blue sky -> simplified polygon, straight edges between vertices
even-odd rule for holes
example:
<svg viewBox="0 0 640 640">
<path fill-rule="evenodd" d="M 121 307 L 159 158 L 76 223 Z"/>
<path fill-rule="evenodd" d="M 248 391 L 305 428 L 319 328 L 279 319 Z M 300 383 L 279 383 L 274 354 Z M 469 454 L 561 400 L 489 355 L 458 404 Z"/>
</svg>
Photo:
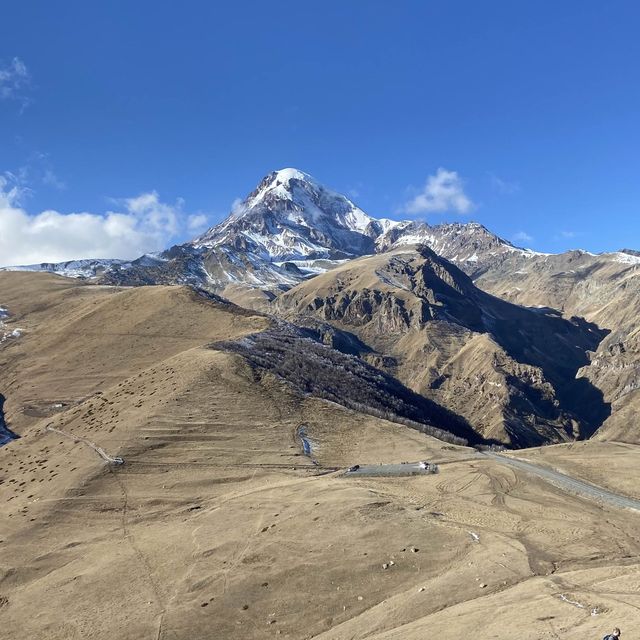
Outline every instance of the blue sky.
<svg viewBox="0 0 640 640">
<path fill-rule="evenodd" d="M 477 220 L 506 238 L 542 251 L 558 251 L 577 246 L 596 251 L 640 247 L 640 4 L 631 1 L 441 2 L 332 1 L 312 2 L 84 2 L 7 2 L 0 26 L 0 264 L 19 258 L 58 259 L 62 257 L 153 249 L 191 237 L 206 224 L 214 224 L 270 170 L 291 166 L 307 171 L 323 183 L 348 194 L 371 216 L 424 218 L 429 222 Z M 437 185 L 444 169 L 454 196 L 435 201 L 426 182 Z"/>
</svg>

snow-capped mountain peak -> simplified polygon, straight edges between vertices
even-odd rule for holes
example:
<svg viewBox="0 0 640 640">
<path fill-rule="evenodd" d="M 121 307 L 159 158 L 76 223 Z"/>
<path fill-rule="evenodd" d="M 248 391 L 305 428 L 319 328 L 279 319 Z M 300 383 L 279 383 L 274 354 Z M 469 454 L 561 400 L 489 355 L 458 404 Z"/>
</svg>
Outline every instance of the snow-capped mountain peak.
<svg viewBox="0 0 640 640">
<path fill-rule="evenodd" d="M 535 257 L 535 252 L 518 248 L 497 236 L 478 223 L 453 223 L 434 226 L 415 220 L 376 219 L 368 215 L 347 197 L 321 184 L 308 174 L 295 168 L 285 168 L 268 174 L 225 220 L 191 242 L 175 246 L 157 255 L 145 256 L 133 261 L 84 261 L 27 267 L 31 270 L 45 270 L 68 275 L 96 278 L 104 282 L 120 284 L 185 283 L 223 291 L 227 285 L 266 288 L 285 288 L 335 266 L 338 262 L 406 245 L 426 245 L 471 275 L 480 274 L 489 267 L 512 256 Z M 620 253 L 618 260 L 635 261 L 638 257 Z"/>
<path fill-rule="evenodd" d="M 387 250 L 401 245 L 425 245 L 470 272 L 482 271 L 486 263 L 515 251 L 529 254 L 495 235 L 478 223 L 456 223 L 431 226 L 424 222 L 412 220 L 399 221 L 385 218 L 377 219 L 368 215 L 348 198 L 324 186 L 307 173 L 294 168 L 286 168 L 269 173 L 226 219 L 186 246 L 196 251 L 216 251 L 227 256 L 242 256 L 251 263 L 251 273 L 259 272 L 278 282 L 294 278 L 304 278 L 324 270 L 338 261 Z M 274 273 L 285 266 L 287 273 Z M 291 272 L 294 266 L 300 273 Z"/>
<path fill-rule="evenodd" d="M 286 168 L 268 174 L 258 186 L 230 215 L 225 221 L 209 230 L 193 242 L 194 247 L 211 247 L 226 245 L 253 252 L 266 259 L 282 261 L 315 258 L 345 258 L 373 251 L 373 237 L 378 234 L 370 231 L 375 220 L 365 213 L 346 197 L 320 184 L 308 174 L 293 168 Z"/>
<path fill-rule="evenodd" d="M 293 195 L 294 181 L 308 185 L 312 185 L 317 188 L 320 187 L 313 179 L 310 175 L 293 168 L 286 168 L 271 173 L 264 178 L 257 187 L 247 198 L 243 203 L 244 207 L 240 206 L 234 213 L 236 215 L 242 215 L 243 209 L 250 209 L 258 205 L 266 199 L 279 199 L 293 201 Z"/>
</svg>

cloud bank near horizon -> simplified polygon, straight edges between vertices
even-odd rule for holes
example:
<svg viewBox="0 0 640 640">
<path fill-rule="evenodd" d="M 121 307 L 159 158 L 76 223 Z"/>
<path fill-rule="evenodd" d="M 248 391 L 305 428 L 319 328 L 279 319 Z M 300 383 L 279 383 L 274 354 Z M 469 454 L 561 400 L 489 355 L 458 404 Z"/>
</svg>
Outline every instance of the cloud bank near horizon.
<svg viewBox="0 0 640 640">
<path fill-rule="evenodd" d="M 184 202 L 180 199 L 173 204 L 162 202 L 158 193 L 153 191 L 116 201 L 119 210 L 108 211 L 103 214 L 83 212 L 65 214 L 54 210 L 46 210 L 36 214 L 29 214 L 21 204 L 25 191 L 5 177 L 0 176 L 0 266 L 9 266 L 33 264 L 43 262 L 59 262 L 84 258 L 110 258 L 133 259 L 141 255 L 165 249 L 187 228 L 192 232 L 205 226 L 207 218 L 204 214 L 188 216 L 183 212 Z"/>
</svg>

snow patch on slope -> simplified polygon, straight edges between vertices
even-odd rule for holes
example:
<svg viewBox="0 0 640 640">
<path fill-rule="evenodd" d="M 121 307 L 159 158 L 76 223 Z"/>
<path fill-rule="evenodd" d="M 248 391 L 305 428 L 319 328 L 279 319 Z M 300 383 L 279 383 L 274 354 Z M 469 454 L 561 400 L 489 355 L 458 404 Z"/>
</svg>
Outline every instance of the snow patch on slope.
<svg viewBox="0 0 640 640">
<path fill-rule="evenodd" d="M 116 259 L 83 259 L 56 263 L 43 263 L 28 265 L 20 265 L 0 268 L 0 270 L 13 271 L 38 272 L 44 272 L 55 273 L 59 275 L 76 278 L 87 278 L 94 277 L 98 271 L 107 269 L 114 265 L 122 265 L 127 261 Z"/>
<path fill-rule="evenodd" d="M 5 321 L 9 319 L 10 315 L 8 309 L 5 307 L 0 306 L 0 345 L 10 340 L 20 338 L 24 330 L 20 328 L 10 328 Z"/>
<path fill-rule="evenodd" d="M 603 254 L 610 257 L 616 262 L 634 265 L 640 264 L 640 257 L 629 253 L 621 252 L 616 252 L 609 254 Z"/>
</svg>

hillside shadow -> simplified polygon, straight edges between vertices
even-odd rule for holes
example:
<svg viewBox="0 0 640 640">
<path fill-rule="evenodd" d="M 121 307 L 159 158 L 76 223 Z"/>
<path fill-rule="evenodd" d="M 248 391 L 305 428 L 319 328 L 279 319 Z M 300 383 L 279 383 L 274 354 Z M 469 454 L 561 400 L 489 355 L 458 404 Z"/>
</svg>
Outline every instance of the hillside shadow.
<svg viewBox="0 0 640 640">
<path fill-rule="evenodd" d="M 240 354 L 257 372 L 266 371 L 286 381 L 298 394 L 326 399 L 353 410 L 404 425 L 453 444 L 488 444 L 473 429 L 466 419 L 433 401 L 411 390 L 394 377 L 371 365 L 355 355 L 350 355 L 313 339 L 310 331 L 280 322 L 279 327 L 248 336 L 236 341 L 224 341 L 208 345 L 212 348 Z M 347 345 L 352 348 L 356 341 Z"/>
<path fill-rule="evenodd" d="M 591 363 L 590 353 L 594 353 L 610 331 L 580 317 L 564 318 L 554 309 L 543 308 L 532 310 L 511 305 L 507 312 L 494 321 L 490 332 L 494 340 L 513 358 L 519 362 L 540 368 L 546 380 L 552 384 L 560 409 L 573 416 L 578 422 L 579 439 L 590 438 L 611 414 L 611 405 L 605 401 L 603 392 L 584 377 L 576 377 L 579 371 Z M 503 301 L 498 301 L 501 311 L 507 309 Z"/>
<path fill-rule="evenodd" d="M 577 431 L 581 439 L 590 438 L 611 414 L 611 405 L 604 400 L 603 392 L 585 378 L 576 376 L 581 368 L 590 365 L 590 353 L 595 352 L 602 341 L 611 332 L 583 318 L 575 316 L 567 319 L 558 310 L 548 307 L 526 307 L 511 303 L 478 289 L 464 273 L 450 262 L 446 268 L 454 277 L 450 282 L 443 279 L 430 262 L 425 278 L 438 301 L 442 304 L 453 321 L 472 331 L 487 333 L 515 361 L 538 368 L 542 371 L 545 380 L 551 384 L 559 405 L 554 408 L 542 405 L 543 410 L 551 412 L 545 418 L 556 421 L 565 413 L 578 423 Z"/>
<path fill-rule="evenodd" d="M 8 427 L 5 420 L 4 412 L 5 396 L 0 393 L 0 446 L 2 446 L 13 440 L 18 439 L 20 436 L 11 431 Z"/>
</svg>

